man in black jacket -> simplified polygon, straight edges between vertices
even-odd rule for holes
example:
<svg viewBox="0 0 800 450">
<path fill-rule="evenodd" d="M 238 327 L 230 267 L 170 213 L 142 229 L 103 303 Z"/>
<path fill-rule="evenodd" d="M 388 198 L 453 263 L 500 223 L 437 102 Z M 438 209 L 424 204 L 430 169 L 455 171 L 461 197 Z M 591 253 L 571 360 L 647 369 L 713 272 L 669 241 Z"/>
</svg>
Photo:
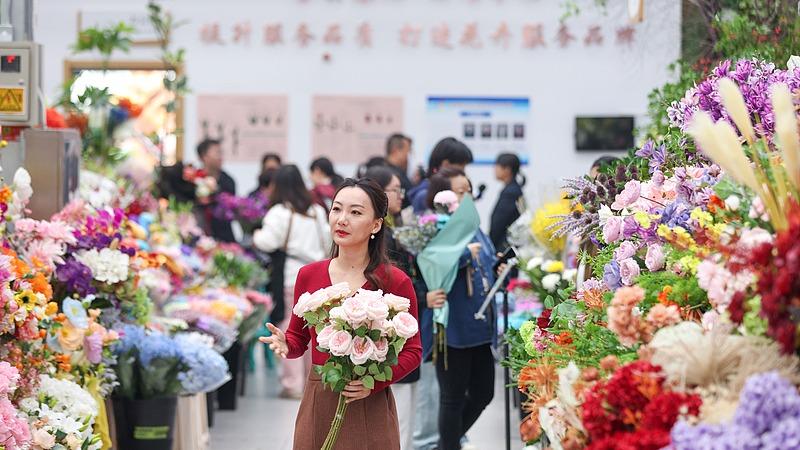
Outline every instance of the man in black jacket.
<svg viewBox="0 0 800 450">
<path fill-rule="evenodd" d="M 215 195 L 224 192 L 232 195 L 236 195 L 236 188 L 234 179 L 222 170 L 223 158 L 221 145 L 220 141 L 212 139 L 204 139 L 197 147 L 197 154 L 204 169 L 208 175 L 215 178 L 217 182 L 218 188 Z M 216 201 L 212 199 L 208 204 L 197 204 L 199 210 L 204 230 L 208 234 L 215 239 L 222 242 L 236 242 L 232 229 L 231 221 L 214 217 L 213 211 L 216 206 Z"/>
<path fill-rule="evenodd" d="M 401 186 L 405 193 L 409 192 L 413 186 L 407 174 L 410 154 L 411 154 L 412 139 L 400 133 L 391 135 L 387 140 L 386 147 L 386 155 L 385 159 L 388 167 L 400 178 Z M 408 206 L 408 198 L 404 194 L 403 207 Z"/>
</svg>

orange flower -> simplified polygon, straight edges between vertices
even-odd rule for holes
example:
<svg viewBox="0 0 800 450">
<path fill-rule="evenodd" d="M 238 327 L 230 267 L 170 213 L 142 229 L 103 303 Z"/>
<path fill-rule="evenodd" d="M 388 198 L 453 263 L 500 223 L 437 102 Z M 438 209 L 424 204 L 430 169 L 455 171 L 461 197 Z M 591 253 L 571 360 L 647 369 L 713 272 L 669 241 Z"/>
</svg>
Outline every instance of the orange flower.
<svg viewBox="0 0 800 450">
<path fill-rule="evenodd" d="M 716 213 L 717 209 L 724 209 L 725 205 L 724 201 L 717 196 L 712 194 L 709 199 L 707 205 L 709 212 Z"/>
<path fill-rule="evenodd" d="M 48 301 L 52 299 L 53 293 L 52 287 L 47 279 L 43 273 L 37 272 L 30 281 L 33 291 L 39 293 L 43 294 Z"/>
<path fill-rule="evenodd" d="M 559 333 L 555 338 L 555 342 L 557 345 L 564 346 L 568 345 L 573 343 L 573 339 L 571 337 L 570 333 L 566 331 Z"/>
<path fill-rule="evenodd" d="M 11 200 L 12 196 L 12 191 L 9 186 L 3 186 L 0 190 L 0 202 L 4 203 L 8 203 Z"/>
</svg>

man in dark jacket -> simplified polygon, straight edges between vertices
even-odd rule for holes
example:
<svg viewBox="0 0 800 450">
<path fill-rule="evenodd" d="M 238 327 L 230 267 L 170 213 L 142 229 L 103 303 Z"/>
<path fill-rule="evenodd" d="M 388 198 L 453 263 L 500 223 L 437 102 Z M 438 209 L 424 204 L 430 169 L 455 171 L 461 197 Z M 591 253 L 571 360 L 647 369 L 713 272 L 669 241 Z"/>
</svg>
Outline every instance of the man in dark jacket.
<svg viewBox="0 0 800 450">
<path fill-rule="evenodd" d="M 412 146 L 412 139 L 402 134 L 393 134 L 387 139 L 385 160 L 389 169 L 400 179 L 402 189 L 407 193 L 413 188 L 413 184 L 409 178 L 407 173 Z M 408 206 L 408 197 L 404 195 L 403 207 Z"/>
<path fill-rule="evenodd" d="M 224 192 L 232 195 L 236 195 L 236 188 L 234 179 L 222 170 L 223 158 L 221 145 L 220 141 L 212 139 L 204 139 L 197 147 L 197 154 L 203 166 L 203 168 L 208 175 L 216 179 L 218 188 L 215 195 Z M 197 204 L 199 210 L 204 230 L 208 234 L 215 239 L 222 242 L 236 242 L 232 229 L 231 221 L 214 217 L 213 211 L 216 206 L 216 201 L 213 200 L 207 204 Z"/>
</svg>

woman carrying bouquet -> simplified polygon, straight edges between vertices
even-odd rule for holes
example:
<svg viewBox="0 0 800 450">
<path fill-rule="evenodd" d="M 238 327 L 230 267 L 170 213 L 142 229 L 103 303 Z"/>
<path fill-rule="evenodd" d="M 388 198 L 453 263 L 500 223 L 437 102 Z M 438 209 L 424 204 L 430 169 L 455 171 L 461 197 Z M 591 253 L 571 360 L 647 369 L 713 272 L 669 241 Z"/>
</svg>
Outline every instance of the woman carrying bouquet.
<svg viewBox="0 0 800 450">
<path fill-rule="evenodd" d="M 401 225 L 399 215 L 401 211 L 405 192 L 402 187 L 400 178 L 389 168 L 380 166 L 368 169 L 365 173 L 365 177 L 374 180 L 384 189 L 389 201 L 387 221 L 388 228 L 386 236 L 388 255 L 393 264 L 411 277 L 418 300 L 425 298 L 418 293 L 427 291 L 414 261 L 414 257 L 399 244 L 392 234 L 394 228 Z M 397 381 L 393 388 L 393 393 L 396 400 L 399 423 L 402 450 L 410 450 L 414 449 L 413 440 L 413 434 L 415 426 L 414 419 L 417 412 L 417 392 L 421 369 L 417 368 L 404 378 Z"/>
<path fill-rule="evenodd" d="M 410 299 L 409 313 L 417 317 L 416 297 L 411 281 L 405 273 L 388 262 L 383 222 L 388 212 L 388 199 L 383 189 L 375 181 L 347 179 L 334 196 L 329 217 L 329 225 L 334 244 L 333 258 L 306 265 L 298 273 L 295 288 L 295 303 L 300 295 L 343 282 L 366 289 L 376 289 Z M 393 381 L 375 382 L 373 389 L 367 389 L 360 380 L 349 383 L 341 394 L 348 399 L 348 406 L 335 448 L 345 450 L 400 449 L 400 441 L 396 409 L 390 386 Z M 294 450 L 317 450 L 323 445 L 337 407 L 339 394 L 325 389 L 316 371 L 311 371 L 295 424 Z M 282 358 L 297 358 L 306 353 L 310 342 L 313 364 L 324 365 L 329 355 L 318 350 L 316 330 L 304 326 L 303 318 L 292 315 L 286 334 L 269 324 L 273 336 L 261 339 Z M 400 380 L 419 366 L 422 350 L 418 333 L 406 341 L 398 356 L 398 363 L 392 367 L 393 380 Z"/>
<path fill-rule="evenodd" d="M 427 304 L 421 314 L 421 326 L 425 359 L 430 358 L 436 349 L 435 365 L 439 388 L 439 450 L 460 450 L 462 439 L 491 401 L 494 393 L 495 363 L 491 347 L 495 340 L 495 316 L 490 308 L 487 320 L 478 320 L 474 318 L 496 278 L 492 270 L 496 260 L 496 252 L 489 238 L 479 229 L 461 256 L 456 279 L 449 293 L 439 290 L 426 293 Z M 465 193 L 471 192 L 471 184 L 463 171 L 456 169 L 446 169 L 431 178 L 427 201 L 428 208 L 434 209 L 433 200 L 438 192 L 452 190 L 460 200 Z M 442 308 L 446 300 L 449 305 L 448 324 L 446 328 L 446 348 L 438 348 L 433 335 L 433 309 Z"/>
<path fill-rule="evenodd" d="M 273 254 L 272 295 L 282 295 L 284 307 L 284 313 L 281 327 L 288 326 L 293 304 L 289 301 L 295 291 L 295 281 L 302 266 L 325 257 L 331 247 L 331 237 L 326 222 L 326 213 L 323 207 L 314 203 L 311 194 L 306 188 L 298 168 L 293 165 L 286 165 L 279 168 L 274 177 L 271 206 L 263 220 L 263 227 L 254 233 L 253 243 L 258 249 Z M 310 357 L 283 362 L 280 379 L 282 387 L 280 397 L 301 399 L 305 382 L 311 363 Z"/>
</svg>

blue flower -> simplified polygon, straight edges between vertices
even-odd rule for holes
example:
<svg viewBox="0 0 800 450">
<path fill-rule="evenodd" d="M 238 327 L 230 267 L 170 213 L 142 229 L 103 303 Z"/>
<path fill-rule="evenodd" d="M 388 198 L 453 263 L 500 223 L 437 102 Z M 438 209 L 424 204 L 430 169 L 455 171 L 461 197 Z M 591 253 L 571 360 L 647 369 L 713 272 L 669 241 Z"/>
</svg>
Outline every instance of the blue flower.
<svg viewBox="0 0 800 450">
<path fill-rule="evenodd" d="M 611 262 L 605 265 L 604 270 L 603 280 L 610 290 L 614 291 L 622 286 L 619 263 L 613 259 Z"/>
<path fill-rule="evenodd" d="M 184 364 L 189 368 L 178 376 L 186 393 L 194 393 L 209 392 L 219 387 L 230 379 L 228 363 L 222 356 L 211 348 L 187 334 L 178 334 L 174 339 L 180 350 Z"/>
</svg>

